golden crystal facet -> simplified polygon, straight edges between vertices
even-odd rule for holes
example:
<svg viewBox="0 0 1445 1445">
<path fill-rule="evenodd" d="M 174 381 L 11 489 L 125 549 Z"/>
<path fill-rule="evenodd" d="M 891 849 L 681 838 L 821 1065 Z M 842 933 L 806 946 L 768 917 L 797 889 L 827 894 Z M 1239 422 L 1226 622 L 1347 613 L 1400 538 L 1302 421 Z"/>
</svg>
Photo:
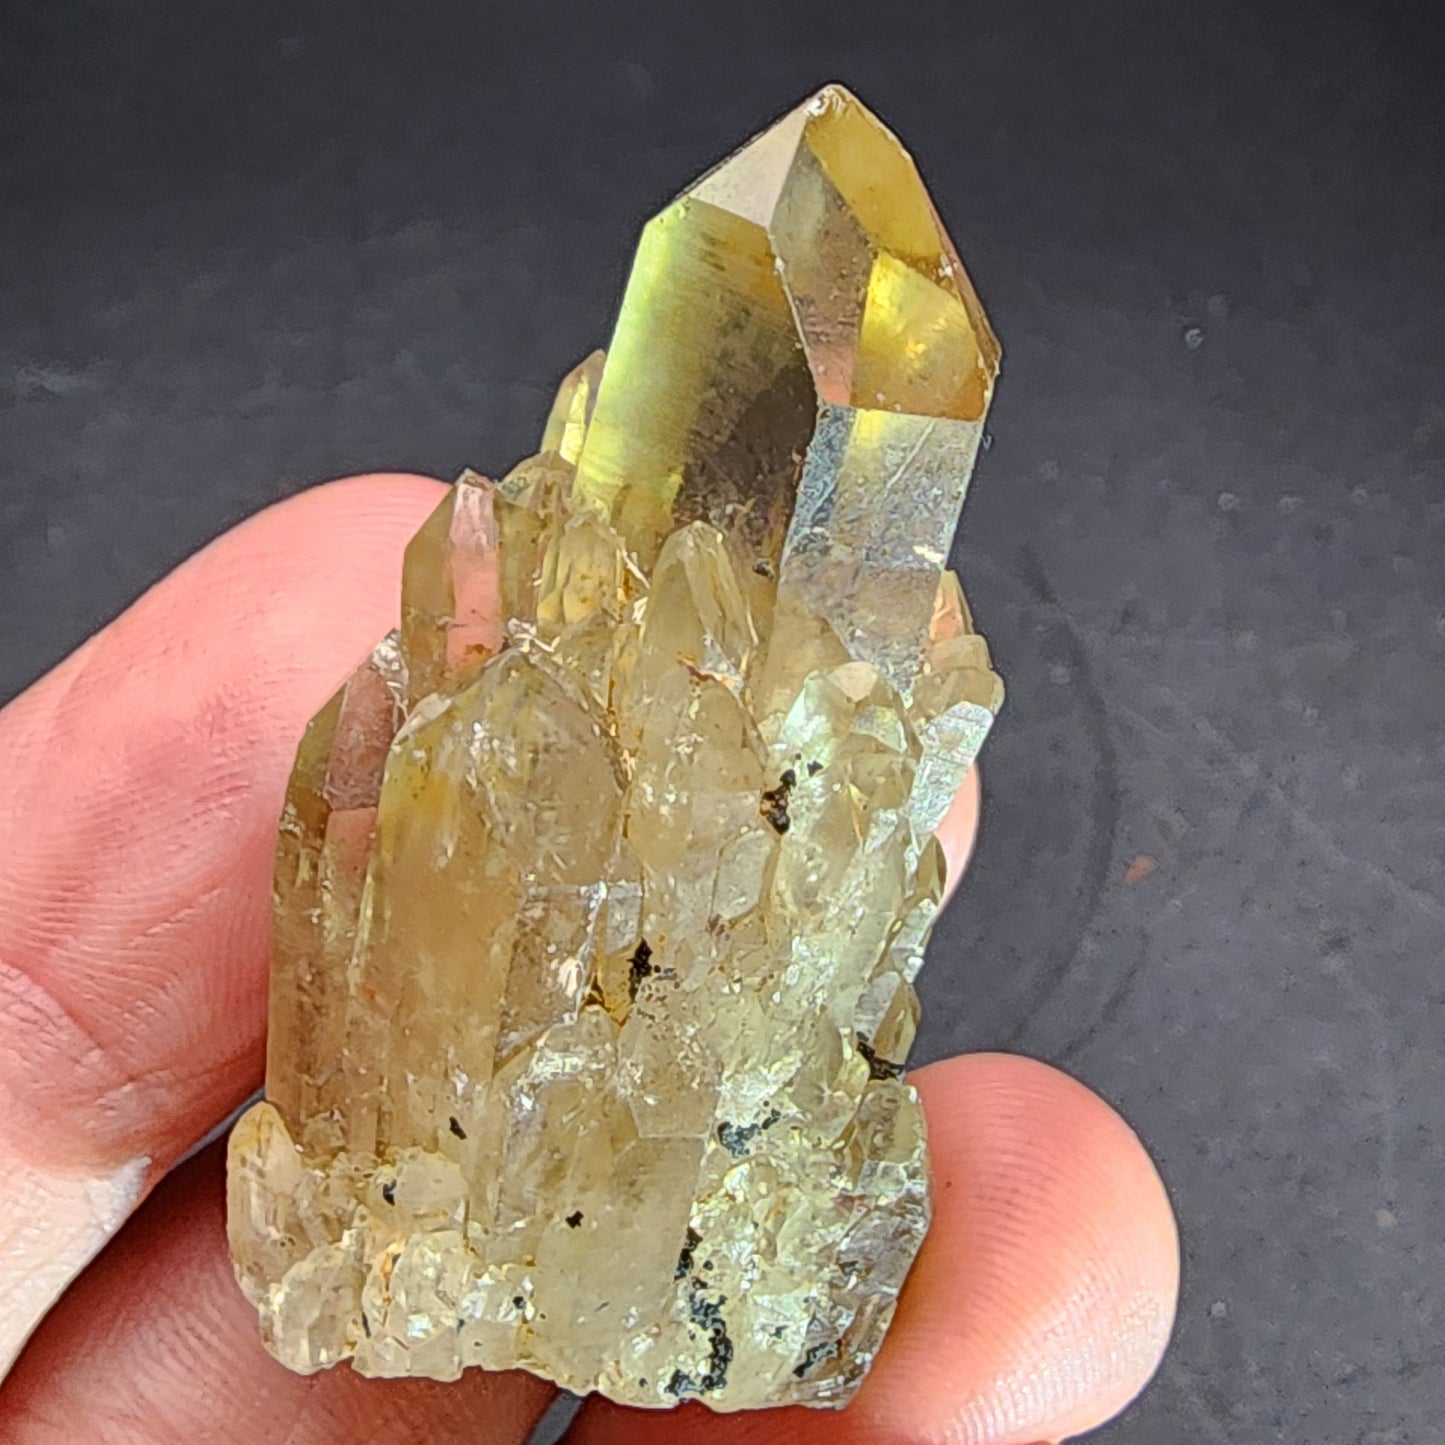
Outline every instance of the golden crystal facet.
<svg viewBox="0 0 1445 1445">
<path fill-rule="evenodd" d="M 454 1378 L 467 1366 L 528 1369 L 576 1390 L 653 1408 L 695 1396 L 717 1409 L 846 1402 L 874 1357 L 929 1218 L 923 1122 L 916 1093 L 899 1076 L 919 1020 L 913 982 L 945 879 L 933 833 L 1002 699 L 955 577 L 944 568 L 998 364 L 998 348 L 908 154 L 848 92 L 829 86 L 701 180 L 645 228 L 612 343 L 569 374 L 547 421 L 542 450 L 495 485 L 467 472 L 407 549 L 400 627 L 311 722 L 299 751 L 280 828 L 267 1097 L 238 1122 L 230 1145 L 229 1226 L 238 1275 L 276 1358 L 302 1372 L 348 1360 L 363 1374 Z"/>
</svg>

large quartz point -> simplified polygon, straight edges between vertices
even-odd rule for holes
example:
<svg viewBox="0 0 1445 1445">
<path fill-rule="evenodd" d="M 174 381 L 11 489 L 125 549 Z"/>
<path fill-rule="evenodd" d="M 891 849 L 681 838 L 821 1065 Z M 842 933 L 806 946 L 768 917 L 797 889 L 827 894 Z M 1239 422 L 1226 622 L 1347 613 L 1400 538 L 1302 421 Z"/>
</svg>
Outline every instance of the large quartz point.
<svg viewBox="0 0 1445 1445">
<path fill-rule="evenodd" d="M 999 350 L 909 156 L 847 91 L 829 86 L 693 186 L 645 227 L 611 345 L 566 378 L 537 454 L 496 484 L 465 473 L 407 551 L 400 623 L 308 726 L 291 780 L 279 834 L 267 1097 L 238 1122 L 229 1147 L 230 1234 L 238 1275 L 274 1356 L 303 1373 L 348 1360 L 364 1375 L 454 1378 L 466 1367 L 526 1368 L 573 1390 L 656 1408 L 694 1397 L 717 1409 L 847 1402 L 875 1355 L 929 1221 L 928 1169 L 919 1099 L 900 1074 L 919 1019 L 914 981 L 945 878 L 934 832 L 1001 702 L 1001 687 L 952 573 L 944 570 L 997 369 Z"/>
</svg>

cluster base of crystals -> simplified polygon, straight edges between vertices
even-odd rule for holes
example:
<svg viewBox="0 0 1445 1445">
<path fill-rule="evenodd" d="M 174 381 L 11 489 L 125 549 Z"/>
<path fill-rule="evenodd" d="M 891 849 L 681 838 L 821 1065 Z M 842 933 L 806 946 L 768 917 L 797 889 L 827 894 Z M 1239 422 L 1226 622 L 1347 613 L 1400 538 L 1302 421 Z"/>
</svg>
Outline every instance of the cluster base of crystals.
<svg viewBox="0 0 1445 1445">
<path fill-rule="evenodd" d="M 906 151 L 849 93 L 830 86 L 696 184 L 645 228 L 609 354 L 594 354 L 564 381 L 538 453 L 496 483 L 465 473 L 407 550 L 400 624 L 308 726 L 292 776 L 279 835 L 267 1095 L 236 1124 L 229 1153 L 229 1228 L 237 1272 L 275 1357 L 303 1373 L 347 1361 L 363 1375 L 455 1378 L 467 1367 L 528 1369 L 571 1389 L 653 1408 L 696 1397 L 716 1409 L 845 1404 L 874 1358 L 930 1219 L 928 1172 L 920 1101 L 900 1072 L 919 1020 L 914 981 L 945 879 L 934 832 L 1000 704 L 1001 687 L 946 562 L 997 369 L 998 348 Z"/>
</svg>

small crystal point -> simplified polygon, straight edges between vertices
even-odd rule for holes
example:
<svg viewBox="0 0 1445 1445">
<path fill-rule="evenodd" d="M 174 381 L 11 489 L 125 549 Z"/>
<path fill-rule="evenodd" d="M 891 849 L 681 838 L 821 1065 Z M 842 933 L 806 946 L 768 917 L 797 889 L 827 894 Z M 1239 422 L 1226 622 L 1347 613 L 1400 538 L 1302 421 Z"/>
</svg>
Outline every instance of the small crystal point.
<svg viewBox="0 0 1445 1445">
<path fill-rule="evenodd" d="M 453 1379 L 466 1367 L 529 1369 L 571 1389 L 655 1408 L 696 1397 L 715 1409 L 846 1404 L 873 1360 L 930 1217 L 922 1110 L 901 1069 L 919 1023 L 914 981 L 945 877 L 932 835 L 1001 702 L 1001 687 L 954 576 L 944 569 L 998 365 L 998 347 L 907 152 L 849 92 L 830 85 L 698 182 L 645 227 L 612 341 L 563 380 L 538 452 L 495 484 L 466 473 L 407 549 L 400 632 L 384 641 L 306 731 L 279 832 L 267 1098 L 238 1123 L 230 1141 L 229 1222 L 238 1275 L 274 1356 L 303 1373 L 349 1360 L 359 1373 Z"/>
<path fill-rule="evenodd" d="M 401 645 L 409 664 L 409 694 L 413 703 L 471 675 L 501 647 L 503 622 L 498 536 L 493 483 L 469 471 L 462 476 L 409 545 L 403 564 Z"/>
<path fill-rule="evenodd" d="M 566 376 L 560 385 L 543 432 L 541 451 L 554 453 L 570 466 L 575 466 L 591 419 L 605 361 L 605 353 L 597 349 Z"/>
</svg>

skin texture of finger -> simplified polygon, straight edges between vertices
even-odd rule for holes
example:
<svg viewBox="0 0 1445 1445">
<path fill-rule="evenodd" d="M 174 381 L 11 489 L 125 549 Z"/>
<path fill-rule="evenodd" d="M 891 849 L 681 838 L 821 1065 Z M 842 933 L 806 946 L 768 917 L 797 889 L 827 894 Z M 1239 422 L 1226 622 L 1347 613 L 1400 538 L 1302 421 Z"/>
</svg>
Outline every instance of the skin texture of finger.
<svg viewBox="0 0 1445 1445">
<path fill-rule="evenodd" d="M 79 1441 L 104 1441 L 108 1445 L 250 1445 L 265 1440 L 297 1445 L 451 1445 L 520 1445 L 553 1396 L 552 1388 L 527 1375 L 468 1372 L 459 1382 L 365 1380 L 345 1366 L 304 1378 L 289 1372 L 263 1352 L 253 1311 L 236 1286 L 226 1246 L 222 1148 L 212 1147 L 171 1175 L 44 1322 L 0 1392 L 0 1436 L 10 1445 L 73 1445 Z"/>
<path fill-rule="evenodd" d="M 0 1158 L 9 1185 L 0 1223 L 0 1377 L 38 1318 L 172 1161 L 257 1086 L 262 1068 L 271 855 L 285 781 L 303 723 L 396 617 L 402 548 L 440 497 L 440 484 L 416 477 L 376 476 L 322 487 L 270 509 L 203 550 L 0 714 L 0 751 L 7 777 L 0 816 Z"/>
<path fill-rule="evenodd" d="M 9 1025 L 0 1048 L 0 1117 L 25 1136 L 0 1142 L 38 1165 L 116 1166 L 146 1154 L 162 1169 L 257 1085 L 263 1029 L 271 857 L 286 777 L 303 724 L 396 617 L 401 549 L 440 497 L 439 486 L 420 477 L 367 477 L 316 489 L 267 510 L 199 553 L 0 714 L 0 749 L 9 779 L 0 814 L 0 1006 Z"/>
<path fill-rule="evenodd" d="M 874 1369 L 843 1413 L 794 1409 L 719 1417 L 694 1404 L 670 1416 L 652 1416 L 593 1400 L 585 1407 L 568 1445 L 1000 1445 L 1063 1440 L 1105 1423 L 1135 1397 L 1157 1366 L 1171 1330 L 1178 1284 L 1178 1238 L 1164 1187 L 1137 1138 L 1116 1113 L 1087 1089 L 1045 1065 L 1010 1055 L 975 1055 L 941 1062 L 910 1075 L 925 1099 L 933 1173 L 935 1218 Z"/>
</svg>

